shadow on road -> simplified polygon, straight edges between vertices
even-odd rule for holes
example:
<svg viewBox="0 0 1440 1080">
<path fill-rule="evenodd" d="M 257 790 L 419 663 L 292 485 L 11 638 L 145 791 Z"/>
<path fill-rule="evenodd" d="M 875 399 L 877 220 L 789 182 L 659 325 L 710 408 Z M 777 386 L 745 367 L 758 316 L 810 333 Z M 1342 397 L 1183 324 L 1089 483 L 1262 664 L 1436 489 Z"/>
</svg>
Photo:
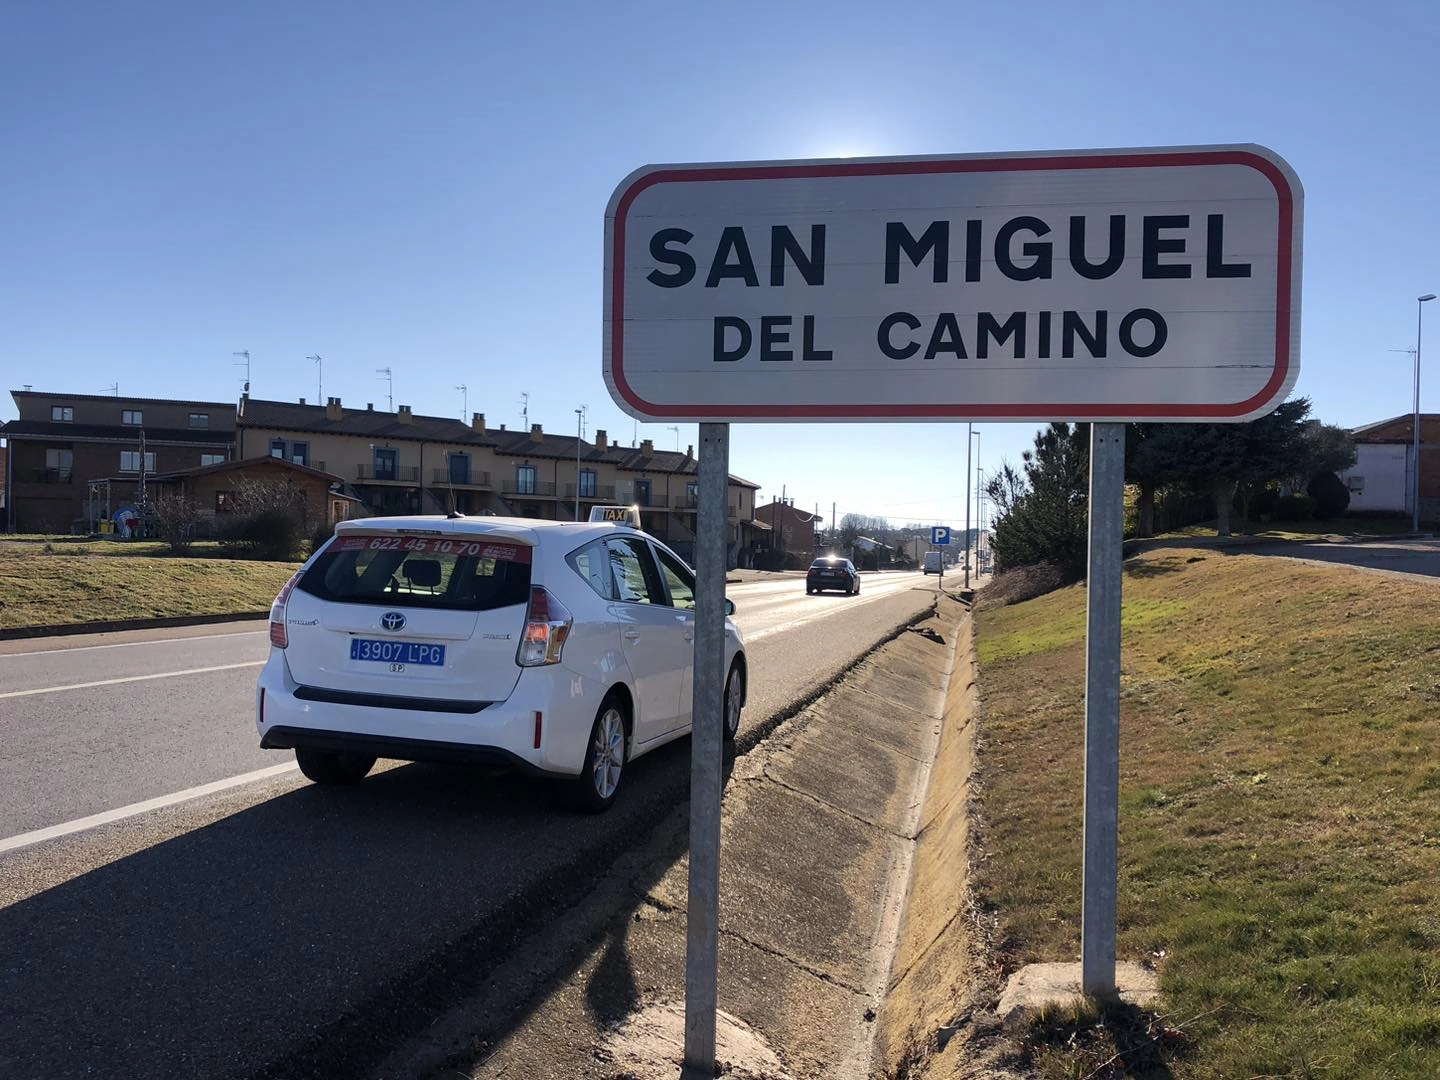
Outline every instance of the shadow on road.
<svg viewBox="0 0 1440 1080">
<path fill-rule="evenodd" d="M 485 994 L 488 975 L 522 937 L 550 925 L 593 889 L 621 853 L 641 844 L 688 796 L 689 740 L 683 740 L 637 761 L 620 802 L 605 816 L 579 816 L 559 808 L 548 785 L 458 768 L 411 764 L 375 775 L 354 789 L 303 787 L 92 871 L 0 911 L 0 998 L 7 1018 L 0 1028 L 0 1075 L 8 1077 L 345 1077 L 361 1075 L 459 999 Z M 522 1020 L 527 1004 L 497 998 L 475 1023 L 479 1037 L 497 1037 Z M 627 970 L 609 969 L 605 1009 L 619 1010 L 639 992 Z M 568 971 L 535 972 L 534 991 L 569 976 Z M 673 852 L 655 852 L 669 864 L 684 852 L 683 830 Z"/>
</svg>

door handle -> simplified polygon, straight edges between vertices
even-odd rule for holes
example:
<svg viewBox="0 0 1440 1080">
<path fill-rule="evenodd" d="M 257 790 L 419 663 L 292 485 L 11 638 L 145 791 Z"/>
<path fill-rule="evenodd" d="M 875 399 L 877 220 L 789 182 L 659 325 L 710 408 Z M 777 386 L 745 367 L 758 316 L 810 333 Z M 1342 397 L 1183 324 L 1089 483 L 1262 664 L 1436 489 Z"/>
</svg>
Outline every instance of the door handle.
<svg viewBox="0 0 1440 1080">
<path fill-rule="evenodd" d="M 624 631 L 623 635 L 625 639 L 633 642 L 640 640 L 640 634 L 638 630 L 632 629 L 628 629 Z"/>
</svg>

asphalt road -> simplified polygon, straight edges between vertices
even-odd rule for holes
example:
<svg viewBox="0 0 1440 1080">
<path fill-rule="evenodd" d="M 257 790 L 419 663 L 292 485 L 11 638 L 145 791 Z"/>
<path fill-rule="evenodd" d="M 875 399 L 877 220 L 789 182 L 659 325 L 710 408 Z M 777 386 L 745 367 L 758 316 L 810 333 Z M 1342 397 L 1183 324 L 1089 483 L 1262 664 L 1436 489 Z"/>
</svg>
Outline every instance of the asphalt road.
<svg viewBox="0 0 1440 1080">
<path fill-rule="evenodd" d="M 286 1077 L 359 1075 L 399 1040 L 414 1037 L 450 1002 L 479 992 L 518 939 L 562 919 L 685 793 L 689 744 L 683 741 L 638 761 L 619 805 L 608 815 L 580 818 L 557 807 L 546 785 L 456 768 L 393 764 L 354 789 L 322 789 L 303 782 L 285 754 L 258 751 L 251 713 L 253 680 L 267 648 L 263 627 L 242 626 L 5 644 L 0 655 L 0 735 L 7 747 L 0 784 L 0 1077 Z M 929 607 L 934 578 L 868 574 L 860 597 L 805 596 L 801 578 L 729 586 L 752 657 L 751 698 L 742 725 L 741 753 L 774 720 L 810 698 L 890 631 Z M 33 844 L 20 834 L 118 811 L 116 820 Z M 232 786 L 196 797 L 195 786 L 228 781 Z M 496 1010 L 515 1006 L 512 989 L 494 1001 Z M 135 812 L 142 799 L 164 804 Z"/>
<path fill-rule="evenodd" d="M 1358 543 L 1330 542 L 1300 542 L 1251 548 L 1248 553 L 1277 556 L 1348 565 L 1356 568 L 1435 577 L 1440 576 L 1440 539 L 1398 539 Z"/>
</svg>

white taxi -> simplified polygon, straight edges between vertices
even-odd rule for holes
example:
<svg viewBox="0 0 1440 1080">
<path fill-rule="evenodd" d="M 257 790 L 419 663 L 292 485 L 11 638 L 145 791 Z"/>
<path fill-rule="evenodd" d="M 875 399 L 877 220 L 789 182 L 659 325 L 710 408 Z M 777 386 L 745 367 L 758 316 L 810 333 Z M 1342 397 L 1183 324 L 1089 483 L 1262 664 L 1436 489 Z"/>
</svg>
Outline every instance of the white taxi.
<svg viewBox="0 0 1440 1080">
<path fill-rule="evenodd" d="M 565 778 L 578 806 L 601 811 L 615 801 L 626 766 L 638 756 L 687 734 L 691 727 L 695 580 L 693 571 L 666 546 L 640 529 L 638 509 L 597 507 L 588 523 L 497 517 L 386 517 L 340 522 L 333 538 L 296 573 L 277 596 L 270 615 L 271 653 L 259 677 L 255 707 L 262 748 L 294 749 L 302 773 L 319 784 L 359 783 L 379 758 L 510 765 L 538 775 Z M 746 694 L 748 669 L 741 635 L 727 614 L 722 722 L 725 739 L 735 738 Z"/>
</svg>

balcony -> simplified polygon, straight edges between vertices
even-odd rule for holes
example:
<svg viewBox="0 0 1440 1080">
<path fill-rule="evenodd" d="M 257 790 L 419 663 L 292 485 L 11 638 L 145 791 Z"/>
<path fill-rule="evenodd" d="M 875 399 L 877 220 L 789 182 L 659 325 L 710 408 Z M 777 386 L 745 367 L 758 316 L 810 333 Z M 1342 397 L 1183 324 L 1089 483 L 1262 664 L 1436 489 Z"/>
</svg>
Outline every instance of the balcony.
<svg viewBox="0 0 1440 1080">
<path fill-rule="evenodd" d="M 484 471 L 470 471 L 464 479 L 452 475 L 447 468 L 437 468 L 432 470 L 432 484 L 442 486 L 448 485 L 470 487 L 491 487 L 490 473 Z"/>
<path fill-rule="evenodd" d="M 552 482 L 545 482 L 537 481 L 529 484 L 522 490 L 515 478 L 509 478 L 503 485 L 503 494 L 507 496 L 528 497 L 556 497 L 556 484 Z"/>
<path fill-rule="evenodd" d="M 693 511 L 698 509 L 698 495 L 684 494 L 673 497 L 673 504 L 676 509 Z"/>
<path fill-rule="evenodd" d="M 44 484 L 73 484 L 73 470 L 69 468 L 40 468 L 27 470 L 20 474 L 20 479 L 24 482 Z"/>
<path fill-rule="evenodd" d="M 419 483 L 419 466 L 397 466 L 394 470 L 386 469 L 377 471 L 373 465 L 357 465 L 357 481 L 370 482 Z"/>
<path fill-rule="evenodd" d="M 616 485 L 596 485 L 588 491 L 580 491 L 579 498 L 583 501 L 597 502 L 614 504 L 616 496 Z M 573 500 L 576 496 L 576 484 L 572 482 L 564 485 L 564 497 Z"/>
</svg>

